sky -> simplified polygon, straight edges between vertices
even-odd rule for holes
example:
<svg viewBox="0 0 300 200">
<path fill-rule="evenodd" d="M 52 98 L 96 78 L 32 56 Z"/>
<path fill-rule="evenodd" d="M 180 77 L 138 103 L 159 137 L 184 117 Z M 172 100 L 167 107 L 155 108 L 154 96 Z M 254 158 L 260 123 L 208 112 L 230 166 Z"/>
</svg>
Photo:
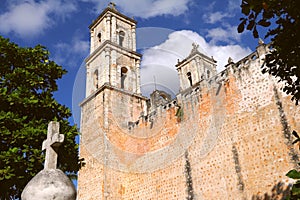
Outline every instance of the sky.
<svg viewBox="0 0 300 200">
<path fill-rule="evenodd" d="M 160 89 L 165 89 L 174 96 L 178 91 L 179 83 L 175 66 L 178 59 L 182 60 L 189 55 L 192 48 L 192 43 L 198 43 L 199 51 L 217 60 L 217 71 L 222 71 L 227 63 L 229 56 L 236 62 L 254 51 L 258 43 L 257 39 L 253 39 L 251 32 L 237 33 L 237 27 L 242 16 L 240 8 L 241 0 L 149 0 L 114 0 L 118 11 L 130 17 L 134 17 L 137 22 L 137 51 L 143 54 L 141 65 L 141 86 L 145 96 L 147 97 L 149 89 L 154 88 L 154 84 Z M 40 43 L 50 51 L 50 58 L 69 72 L 62 79 L 58 81 L 59 89 L 54 95 L 58 102 L 67 106 L 73 111 L 73 117 L 69 122 L 79 125 L 80 111 L 78 105 L 84 98 L 85 78 L 84 60 L 89 54 L 89 31 L 88 27 L 107 6 L 110 1 L 105 0 L 0 0 L 0 35 L 23 47 L 33 47 Z"/>
</svg>

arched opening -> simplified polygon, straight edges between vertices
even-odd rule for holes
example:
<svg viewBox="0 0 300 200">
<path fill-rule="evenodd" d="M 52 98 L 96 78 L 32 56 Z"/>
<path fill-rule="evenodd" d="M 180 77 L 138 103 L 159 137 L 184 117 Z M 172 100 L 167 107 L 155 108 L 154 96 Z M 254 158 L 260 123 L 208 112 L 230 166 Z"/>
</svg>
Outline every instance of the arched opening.
<svg viewBox="0 0 300 200">
<path fill-rule="evenodd" d="M 124 31 L 120 31 L 119 34 L 119 45 L 122 46 L 124 45 L 125 33 Z"/>
<path fill-rule="evenodd" d="M 98 41 L 101 42 L 101 34 L 100 31 L 97 35 Z"/>
<path fill-rule="evenodd" d="M 125 85 L 125 80 L 127 76 L 128 69 L 126 67 L 122 67 L 121 70 L 121 88 L 124 89 Z"/>
<path fill-rule="evenodd" d="M 254 54 L 251 58 L 252 60 L 256 60 L 257 58 L 256 54 L 255 56 Z"/>
<path fill-rule="evenodd" d="M 207 79 L 211 78 L 210 77 L 210 72 L 211 71 L 207 70 Z"/>
<path fill-rule="evenodd" d="M 191 72 L 188 72 L 187 75 L 190 85 L 191 87 L 193 83 L 192 84 L 192 79 Z"/>
<path fill-rule="evenodd" d="M 98 82 L 98 70 L 95 70 L 93 74 L 93 82 L 96 89 L 98 89 L 98 85 L 99 87 Z"/>
</svg>

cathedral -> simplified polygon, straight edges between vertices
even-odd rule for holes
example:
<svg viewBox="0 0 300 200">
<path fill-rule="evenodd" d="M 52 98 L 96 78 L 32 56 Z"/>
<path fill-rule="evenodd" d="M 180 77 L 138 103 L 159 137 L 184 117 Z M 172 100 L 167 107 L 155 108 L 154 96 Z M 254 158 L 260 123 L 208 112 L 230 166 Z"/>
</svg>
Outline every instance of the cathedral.
<svg viewBox="0 0 300 200">
<path fill-rule="evenodd" d="M 194 44 L 190 54 L 174 66 L 177 70 L 181 88 L 175 98 L 164 91 L 154 89 L 149 98 L 142 95 L 140 85 L 140 65 L 142 55 L 136 51 L 136 21 L 119 12 L 114 5 L 109 5 L 90 26 L 90 54 L 86 59 L 86 96 L 81 105 L 81 123 L 80 156 L 85 159 L 86 165 L 79 171 L 78 184 L 78 200 L 122 199 L 127 200 L 161 200 L 228 199 L 264 199 L 283 196 L 293 181 L 284 175 L 297 166 L 299 150 L 292 142 L 295 138 L 291 135 L 292 130 L 300 131 L 300 110 L 281 89 L 281 86 L 274 77 L 261 73 L 265 55 L 269 50 L 268 45 L 260 41 L 254 52 L 237 62 L 229 59 L 224 71 L 216 72 L 216 62 L 212 57 L 204 54 L 198 50 L 198 45 Z"/>
</svg>

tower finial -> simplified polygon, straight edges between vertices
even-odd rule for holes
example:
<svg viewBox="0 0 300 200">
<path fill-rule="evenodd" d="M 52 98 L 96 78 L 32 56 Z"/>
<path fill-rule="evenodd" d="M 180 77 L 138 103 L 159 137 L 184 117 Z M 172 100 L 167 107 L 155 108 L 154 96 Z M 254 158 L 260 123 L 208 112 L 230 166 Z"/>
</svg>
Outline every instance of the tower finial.
<svg viewBox="0 0 300 200">
<path fill-rule="evenodd" d="M 263 45 L 264 43 L 264 42 L 260 37 L 258 43 L 259 45 Z"/>
<path fill-rule="evenodd" d="M 200 52 L 198 50 L 199 46 L 200 45 L 194 42 L 192 44 L 192 49 L 190 53 L 190 55 L 194 54 L 198 52 Z"/>
<path fill-rule="evenodd" d="M 116 10 L 116 4 L 114 2 L 110 2 L 108 5 L 109 7 L 115 10 Z"/>
<path fill-rule="evenodd" d="M 192 53 L 195 52 L 197 52 L 199 47 L 199 44 L 198 44 L 194 42 L 192 44 L 193 48 L 192 49 Z"/>
</svg>

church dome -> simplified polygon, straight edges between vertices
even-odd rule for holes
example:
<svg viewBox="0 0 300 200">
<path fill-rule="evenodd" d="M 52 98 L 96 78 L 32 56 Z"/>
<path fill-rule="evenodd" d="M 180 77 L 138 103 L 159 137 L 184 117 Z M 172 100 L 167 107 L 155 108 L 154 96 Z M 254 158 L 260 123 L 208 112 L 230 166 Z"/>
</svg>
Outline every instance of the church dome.
<svg viewBox="0 0 300 200">
<path fill-rule="evenodd" d="M 21 199 L 24 200 L 75 200 L 76 198 L 76 192 L 75 188 L 73 184 L 70 180 L 61 170 L 57 169 L 45 169 L 41 171 L 27 184 L 22 193 Z"/>
</svg>

